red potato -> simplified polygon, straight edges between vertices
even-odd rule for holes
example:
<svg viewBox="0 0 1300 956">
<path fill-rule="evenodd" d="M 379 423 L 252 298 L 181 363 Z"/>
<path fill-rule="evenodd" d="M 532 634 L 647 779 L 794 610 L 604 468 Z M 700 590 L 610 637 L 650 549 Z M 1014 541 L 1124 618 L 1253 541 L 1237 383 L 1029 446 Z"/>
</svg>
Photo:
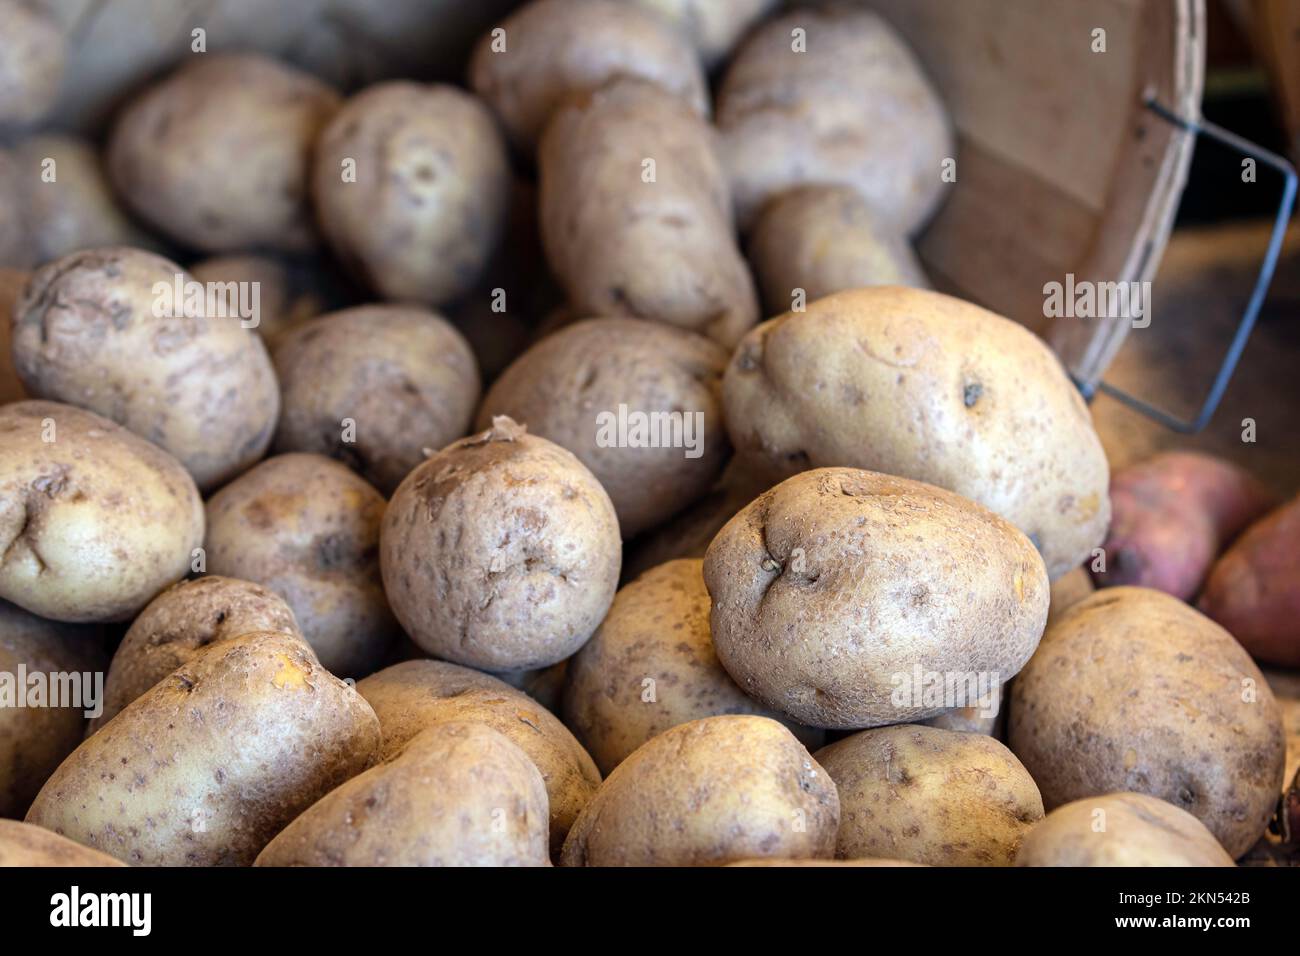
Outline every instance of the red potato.
<svg viewBox="0 0 1300 956">
<path fill-rule="evenodd" d="M 1300 666 L 1300 496 L 1252 525 L 1213 567 L 1199 603 L 1200 609 L 1230 632 L 1256 660 L 1284 666 Z"/>
<path fill-rule="evenodd" d="M 1156 589 L 1187 601 L 1196 595 L 1220 550 L 1242 530 L 1276 503 L 1270 492 L 1242 468 L 1224 460 L 1199 453 L 1170 452 L 1117 471 L 1111 481 L 1112 522 L 1104 545 L 1107 570 L 1092 573 L 1098 587 L 1129 585 Z"/>
</svg>

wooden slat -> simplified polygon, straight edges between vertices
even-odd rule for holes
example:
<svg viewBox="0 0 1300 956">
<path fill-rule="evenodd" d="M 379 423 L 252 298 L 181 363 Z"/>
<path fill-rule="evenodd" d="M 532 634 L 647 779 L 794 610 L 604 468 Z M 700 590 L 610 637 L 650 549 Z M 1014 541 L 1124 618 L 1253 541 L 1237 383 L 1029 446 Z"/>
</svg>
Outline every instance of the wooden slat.
<svg viewBox="0 0 1300 956">
<path fill-rule="evenodd" d="M 1043 313 L 1043 284 L 1060 278 L 1075 263 L 1080 262 L 1097 227 L 1098 213 L 1029 170 L 964 138 L 959 145 L 961 155 L 959 181 L 916 246 L 928 273 L 938 289 L 968 299 L 1016 320 L 1043 335 L 1048 329 Z"/>
<path fill-rule="evenodd" d="M 1143 98 L 1150 93 L 1183 116 L 1197 115 L 1203 81 L 1204 0 L 869 0 L 908 38 L 944 97 L 960 134 L 957 181 L 948 202 L 918 241 L 921 255 L 938 285 L 1016 319 L 1045 336 L 1079 380 L 1095 382 L 1122 343 L 1128 320 L 1043 319 L 1044 283 L 1067 278 L 1100 282 L 1144 281 L 1155 274 L 1177 207 L 1190 158 L 1191 138 L 1146 111 Z M 1106 53 L 1091 51 L 1094 28 L 1106 29 Z"/>
</svg>

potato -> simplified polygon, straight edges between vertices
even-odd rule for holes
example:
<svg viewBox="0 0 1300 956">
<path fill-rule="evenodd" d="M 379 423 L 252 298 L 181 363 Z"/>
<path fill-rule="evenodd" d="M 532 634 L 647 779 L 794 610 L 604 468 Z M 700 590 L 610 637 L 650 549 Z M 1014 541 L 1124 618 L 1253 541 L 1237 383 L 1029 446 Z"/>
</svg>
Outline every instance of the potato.
<svg viewBox="0 0 1300 956">
<path fill-rule="evenodd" d="M 341 102 L 336 92 L 311 75 L 257 54 L 201 54 L 130 100 L 111 130 L 107 158 L 110 178 L 127 205 L 148 223 L 187 247 L 210 252 L 241 251 L 252 248 L 305 252 L 316 241 L 308 195 L 310 156 L 315 140 Z"/>
<path fill-rule="evenodd" d="M 549 866 L 547 794 L 540 773 L 520 748 L 489 726 L 467 722 L 451 722 L 430 727 L 407 742 L 395 755 L 329 793 L 290 824 L 257 856 L 257 866 Z"/>
<path fill-rule="evenodd" d="M 341 261 L 364 283 L 385 299 L 439 306 L 461 297 L 475 287 L 505 229 L 511 175 L 505 145 L 488 109 L 473 96 L 451 86 L 390 82 L 367 88 L 349 99 L 326 126 L 317 144 L 312 169 L 312 191 L 322 231 Z"/>
<path fill-rule="evenodd" d="M 851 187 L 817 185 L 793 189 L 777 196 L 764 209 L 754 225 L 747 252 L 758 281 L 767 314 L 779 314 L 794 308 L 797 301 L 807 303 L 840 291 L 866 286 L 897 285 L 926 288 L 930 285 L 905 236 L 882 227 L 865 200 Z"/>
<path fill-rule="evenodd" d="M 841 858 L 895 858 L 932 865 L 957 866 L 1010 866 L 1025 832 L 1043 817 L 1043 803 L 1033 779 L 1007 747 L 988 736 L 914 725 L 897 725 L 863 731 L 816 751 L 815 757 L 836 784 L 840 800 L 840 824 L 835 855 Z"/>
<path fill-rule="evenodd" d="M 805 746 L 816 747 L 824 741 L 822 732 L 794 724 L 745 695 L 718 662 L 709 632 L 709 596 L 704 585 L 701 559 L 684 559 L 652 569 L 619 591 L 609 612 L 596 634 L 569 662 L 563 697 L 563 717 L 606 776 L 643 743 L 672 727 L 697 719 L 724 714 L 754 714 L 782 720 Z"/>
<path fill-rule="evenodd" d="M 549 711 L 556 713 L 560 710 L 564 683 L 568 667 L 568 660 L 544 668 L 501 672 L 494 676 L 505 683 L 527 695 Z"/>
<path fill-rule="evenodd" d="M 688 108 L 704 117 L 709 111 L 707 85 L 699 59 L 690 42 L 659 17 L 630 3 L 611 0 L 532 0 L 479 40 L 469 68 L 469 85 L 493 108 L 517 150 L 531 152 L 551 115 L 566 95 L 593 91 L 616 77 L 635 77 L 650 82 L 679 97 Z"/>
<path fill-rule="evenodd" d="M 716 865 L 757 857 L 802 858 L 832 856 L 839 819 L 839 800 L 830 777 L 784 726 L 768 717 L 724 714 L 675 726 L 641 746 L 610 775 L 577 819 L 564 844 L 561 866 L 671 866 Z"/>
<path fill-rule="evenodd" d="M 766 202 L 795 187 L 813 184 L 851 186 L 870 204 L 882 225 L 899 235 L 911 235 L 928 219 L 944 193 L 943 162 L 955 156 L 954 136 L 941 100 L 906 44 L 882 18 L 869 10 L 839 8 L 822 10 L 799 9 L 767 22 L 748 37 L 726 70 L 718 95 L 717 116 L 740 224 L 747 230 Z"/>
<path fill-rule="evenodd" d="M 746 693 L 803 723 L 826 728 L 856 728 L 923 719 L 958 706 L 969 706 L 1019 671 L 1038 645 L 1048 611 L 1049 586 L 1042 560 L 1021 532 L 976 504 L 933 486 L 871 472 L 840 468 L 801 473 L 763 494 L 732 519 L 715 538 L 704 559 L 704 578 L 712 599 L 711 630 L 718 659 Z"/>
<path fill-rule="evenodd" d="M 1218 561 L 1211 571 L 1199 604 L 1201 610 L 1229 630 L 1256 659 L 1290 667 L 1300 666 L 1300 498 L 1296 498 L 1252 525 Z"/>
<path fill-rule="evenodd" d="M 127 865 L 118 860 L 37 826 L 15 820 L 0 819 L 0 868 L 23 867 L 120 867 Z"/>
<path fill-rule="evenodd" d="M 258 461 L 271 441 L 279 409 L 279 395 L 272 366 L 261 341 L 235 317 L 212 315 L 205 302 L 195 309 L 185 285 L 194 281 L 179 265 L 151 253 L 120 246 L 73 254 L 36 270 L 15 310 L 12 358 L 30 394 L 80 406 L 109 418 L 170 452 L 190 471 L 201 490 L 212 490 Z M 186 299 L 178 300 L 175 290 L 179 285 Z"/>
<path fill-rule="evenodd" d="M 378 715 L 383 733 L 383 758 L 393 758 L 406 743 L 428 727 L 466 721 L 485 725 L 505 736 L 526 754 L 542 775 L 548 798 L 551 846 L 557 853 L 574 821 L 600 785 L 601 776 L 590 756 L 559 720 L 526 695 L 486 674 L 453 664 L 425 659 L 397 664 L 359 682 L 357 688 Z"/>
<path fill-rule="evenodd" d="M 11 343 L 12 335 L 12 323 L 10 319 L 15 304 L 21 296 L 23 288 L 28 279 L 28 274 L 17 270 L 0 267 L 0 405 L 21 401 L 27 396 L 13 364 Z"/>
<path fill-rule="evenodd" d="M 274 361 L 282 392 L 283 410 L 275 442 L 277 452 L 313 452 L 342 460 L 388 496 L 423 459 L 425 451 L 439 449 L 467 433 L 479 398 L 480 383 L 474 355 L 465 339 L 440 316 L 415 306 L 369 305 L 324 315 L 289 332 L 275 350 Z"/>
<path fill-rule="evenodd" d="M 250 296 L 256 288 L 257 306 L 254 327 L 269 351 L 273 351 L 283 337 L 301 323 L 325 312 L 337 297 L 337 290 L 328 287 L 323 267 L 313 261 L 288 263 L 272 256 L 249 254 L 233 254 L 206 258 L 191 265 L 189 272 L 199 283 L 212 283 L 224 291 L 229 314 L 235 314 L 242 283 Z"/>
<path fill-rule="evenodd" d="M 89 732 L 95 732 L 131 703 L 207 647 L 256 631 L 284 633 L 301 637 L 293 612 L 280 597 L 259 585 L 237 579 L 212 575 L 180 582 L 160 594 L 137 616 L 113 655 L 106 679 L 102 714 L 90 721 Z M 314 658 L 314 652 L 304 643 L 308 654 Z"/>
<path fill-rule="evenodd" d="M 1075 605 L 1046 635 L 1040 649 L 1013 684 L 1009 706 L 1008 743 L 1036 780 L 1049 811 L 1069 802 L 1110 792 L 1133 791 L 1166 800 L 1200 818 L 1234 859 L 1247 851 L 1262 833 L 1278 801 L 1286 752 L 1280 709 L 1262 674 L 1228 632 L 1176 599 L 1148 588 L 1108 588 Z"/>
<path fill-rule="evenodd" d="M 27 124 L 41 119 L 54 104 L 61 86 L 67 50 L 64 34 L 57 21 L 42 6 L 28 0 L 0 0 L 0 21 L 5 27 L 5 41 L 0 46 L 0 125 Z"/>
<path fill-rule="evenodd" d="M 754 24 L 778 5 L 779 0 L 632 0 L 640 6 L 655 11 L 666 19 L 695 45 L 706 66 L 712 67 L 726 58 L 743 34 Z"/>
<path fill-rule="evenodd" d="M 1093 573 L 1098 586 L 1128 585 L 1155 588 L 1187 601 L 1198 593 L 1215 559 L 1225 545 L 1275 504 L 1274 496 L 1245 470 L 1226 460 L 1193 452 L 1167 452 L 1118 471 L 1111 479 L 1112 520 L 1103 546 L 1108 563 L 1103 571 Z"/>
<path fill-rule="evenodd" d="M 102 673 L 107 656 L 97 629 L 56 623 L 37 617 L 8 602 L 0 601 L 0 817 L 22 817 L 44 782 L 81 741 L 87 715 L 103 704 Z M 5 854 L 0 837 L 0 858 Z"/>
<path fill-rule="evenodd" d="M 207 502 L 208 532 L 205 543 L 208 573 L 256 582 L 282 597 L 292 610 L 301 632 L 326 668 L 339 676 L 360 678 L 379 667 L 399 632 L 383 593 L 378 557 L 380 527 L 385 507 L 384 499 L 373 487 L 334 460 L 311 454 L 285 454 L 268 459 L 219 491 Z"/>
<path fill-rule="evenodd" d="M 478 411 L 477 428 L 487 429 L 496 415 L 506 415 L 528 427 L 530 433 L 552 441 L 573 453 L 601 483 L 613 503 L 622 533 L 629 537 L 656 525 L 709 490 L 730 451 L 721 414 L 721 378 L 729 357 L 724 349 L 700 335 L 650 322 L 631 319 L 594 319 L 576 323 L 542 339 L 508 368 L 489 391 Z"/>
<path fill-rule="evenodd" d="M 1049 611 L 1046 629 L 1050 629 L 1069 609 L 1092 594 L 1096 590 L 1088 571 L 1083 565 L 1070 570 L 1052 582 L 1050 596 Z"/>
<path fill-rule="evenodd" d="M 175 459 L 161 449 L 93 413 L 53 402 L 27 401 L 0 407 L 0 592 L 0 597 L 44 618 L 70 622 L 129 620 L 163 588 L 184 577 L 204 534 L 203 504 L 192 479 Z"/>
<path fill-rule="evenodd" d="M 1109 517 L 1108 466 L 1085 403 L 1048 346 L 1022 326 L 961 300 L 924 290 L 878 287 L 839 293 L 810 304 L 806 313 L 787 313 L 755 328 L 738 348 L 724 378 L 725 417 L 733 445 L 746 461 L 781 476 L 807 467 L 842 466 L 865 468 L 932 483 L 974 500 L 1016 525 L 1036 543 L 1053 579 L 1082 563 L 1103 540 Z"/>
<path fill-rule="evenodd" d="M 1025 835 L 1015 860 L 1016 866 L 1123 867 L 1229 867 L 1235 864 L 1201 821 L 1177 806 L 1143 793 L 1113 793 L 1079 800 L 1058 807 Z"/>
<path fill-rule="evenodd" d="M 547 127 L 539 151 L 541 229 L 546 256 L 578 316 L 625 317 L 653 320 L 704 334 L 730 350 L 757 320 L 759 310 L 752 279 L 735 241 L 726 173 L 718 157 L 713 129 L 678 98 L 645 81 L 622 80 L 559 106 Z"/>
<path fill-rule="evenodd" d="M 69 26 L 80 17 L 68 66 L 69 79 L 55 115 L 62 126 L 92 124 L 126 94 L 188 53 L 193 28 L 204 27 L 210 49 L 255 50 L 280 58 L 340 86 L 353 87 L 396 76 L 441 75 L 461 71 L 476 38 L 518 4 L 518 0 L 208 0 L 182 4 L 149 0 L 119 0 L 95 5 L 89 0 L 57 0 L 53 3 Z"/>
<path fill-rule="evenodd" d="M 15 147 L 14 154 L 21 168 L 26 202 L 25 215 L 28 239 L 33 244 L 36 262 L 45 263 L 79 251 L 108 246 L 150 247 L 155 243 L 128 218 L 113 194 L 105 174 L 99 150 L 88 141 L 74 136 L 47 134 L 27 138 Z M 56 178 L 46 181 L 47 172 Z"/>
<path fill-rule="evenodd" d="M 370 708 L 354 689 L 325 671 L 292 634 L 256 632 L 207 648 L 126 708 L 74 752 L 43 786 L 25 819 L 134 865 L 248 865 L 275 835 L 312 803 L 374 763 L 379 747 L 379 724 Z"/>
<path fill-rule="evenodd" d="M 570 453 L 502 416 L 485 432 L 450 444 L 412 471 L 394 494 L 383 521 L 379 548 L 384 590 L 402 628 L 426 653 L 469 666 L 498 671 L 542 668 L 571 656 L 591 636 L 611 604 L 617 585 L 621 553 L 618 523 L 609 497 L 591 473 Z"/>
</svg>

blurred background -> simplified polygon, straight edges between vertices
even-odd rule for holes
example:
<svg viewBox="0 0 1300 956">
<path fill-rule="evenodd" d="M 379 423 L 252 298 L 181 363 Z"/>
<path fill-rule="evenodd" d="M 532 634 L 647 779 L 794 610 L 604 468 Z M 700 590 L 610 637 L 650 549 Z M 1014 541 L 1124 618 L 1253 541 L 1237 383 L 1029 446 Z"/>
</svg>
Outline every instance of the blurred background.
<svg viewBox="0 0 1300 956">
<path fill-rule="evenodd" d="M 1256 184 L 1241 182 L 1241 155 L 1203 137 L 1197 143 L 1177 222 L 1153 289 L 1155 317 L 1149 329 L 1134 330 L 1105 378 L 1188 418 L 1200 404 L 1250 295 L 1268 240 L 1281 191 L 1281 178 L 1262 170 Z M 1094 400 L 1094 415 L 1114 469 L 1168 447 L 1194 447 L 1235 459 L 1285 494 L 1300 486 L 1300 234 L 1293 224 L 1259 322 L 1217 415 L 1201 436 L 1176 435 L 1103 394 Z M 1300 4 L 1292 0 L 1211 0 L 1207 5 L 1207 66 L 1203 112 L 1204 117 L 1296 162 L 1300 139 Z M 1258 442 L 1242 443 L 1242 420 L 1256 420 Z"/>
</svg>

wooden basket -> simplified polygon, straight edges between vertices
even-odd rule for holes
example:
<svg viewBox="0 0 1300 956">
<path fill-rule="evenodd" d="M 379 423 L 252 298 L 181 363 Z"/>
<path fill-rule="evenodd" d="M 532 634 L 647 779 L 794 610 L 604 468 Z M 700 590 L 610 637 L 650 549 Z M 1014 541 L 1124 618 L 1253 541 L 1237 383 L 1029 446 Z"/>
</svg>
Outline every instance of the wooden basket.
<svg viewBox="0 0 1300 956">
<path fill-rule="evenodd" d="M 908 39 L 948 104 L 959 133 L 957 182 L 948 200 L 919 239 L 919 252 L 937 287 L 1020 321 L 1048 339 L 1081 385 L 1094 385 L 1120 347 L 1132 320 L 1044 317 L 1045 283 L 1066 281 L 1119 282 L 1151 280 L 1158 266 L 1178 205 L 1191 156 L 1193 136 L 1156 116 L 1144 104 L 1152 97 L 1180 117 L 1198 118 L 1203 84 L 1204 0 L 869 0 Z M 1105 30 L 1106 53 L 1093 53 L 1093 30 Z"/>
</svg>

